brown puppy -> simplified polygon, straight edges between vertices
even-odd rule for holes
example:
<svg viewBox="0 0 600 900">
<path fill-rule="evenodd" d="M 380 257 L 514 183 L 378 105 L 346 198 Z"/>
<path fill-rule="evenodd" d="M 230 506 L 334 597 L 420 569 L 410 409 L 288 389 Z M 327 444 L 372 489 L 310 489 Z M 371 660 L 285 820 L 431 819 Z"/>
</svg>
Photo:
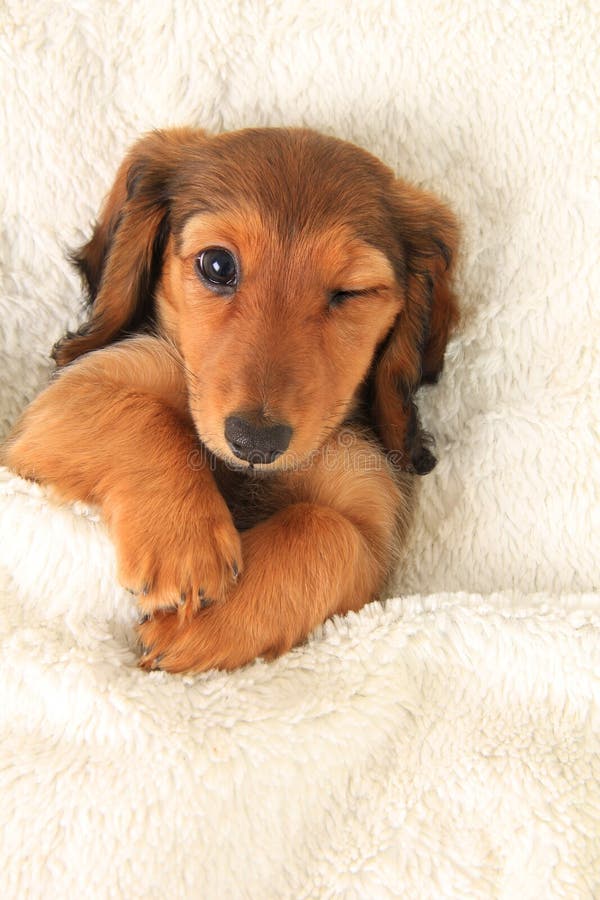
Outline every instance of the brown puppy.
<svg viewBox="0 0 600 900">
<path fill-rule="evenodd" d="M 145 667 L 181 671 L 237 667 L 259 656 L 272 657 L 295 645 L 328 616 L 361 608 L 382 590 L 406 522 L 414 473 L 424 474 L 436 463 L 422 437 L 414 403 L 416 389 L 440 376 L 449 331 L 458 316 L 449 283 L 457 241 L 456 219 L 440 201 L 398 180 L 380 161 L 353 145 L 303 129 L 260 129 L 210 136 L 196 129 L 150 133 L 136 144 L 123 162 L 89 243 L 75 256 L 89 291 L 90 321 L 54 348 L 59 374 L 23 415 L 6 447 L 6 463 L 21 475 L 52 485 L 62 500 L 82 500 L 100 505 L 116 546 L 120 580 L 138 594 Z"/>
</svg>

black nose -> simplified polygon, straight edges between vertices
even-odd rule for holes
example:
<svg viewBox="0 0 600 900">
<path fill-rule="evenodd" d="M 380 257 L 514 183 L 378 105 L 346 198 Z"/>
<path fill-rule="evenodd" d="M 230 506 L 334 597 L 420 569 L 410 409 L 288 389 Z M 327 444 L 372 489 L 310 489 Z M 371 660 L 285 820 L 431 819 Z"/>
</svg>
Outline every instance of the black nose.
<svg viewBox="0 0 600 900">
<path fill-rule="evenodd" d="M 241 416 L 234 415 L 226 418 L 224 431 L 225 437 L 234 455 L 253 464 L 267 464 L 272 462 L 287 450 L 292 436 L 292 428 L 285 424 L 276 424 L 272 425 L 256 424 L 248 419 Z"/>
</svg>

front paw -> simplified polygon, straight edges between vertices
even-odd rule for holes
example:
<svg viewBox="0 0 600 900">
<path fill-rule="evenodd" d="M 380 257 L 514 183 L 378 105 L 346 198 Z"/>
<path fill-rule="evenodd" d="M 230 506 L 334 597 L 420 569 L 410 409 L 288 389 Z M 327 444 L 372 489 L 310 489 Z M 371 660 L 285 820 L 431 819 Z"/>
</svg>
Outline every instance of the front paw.
<svg viewBox="0 0 600 900">
<path fill-rule="evenodd" d="M 184 619 L 176 613 L 161 611 L 143 620 L 138 627 L 138 633 L 143 653 L 138 665 L 147 670 L 159 669 L 173 673 L 197 673 L 214 668 L 223 669 L 234 669 L 251 661 L 257 654 L 250 644 L 249 636 L 243 633 L 235 612 L 230 616 L 231 602 L 221 606 L 215 606 L 205 609 L 192 618 Z"/>
<path fill-rule="evenodd" d="M 142 497 L 133 504 L 128 500 L 118 503 L 109 520 L 112 536 L 116 546 L 119 581 L 136 595 L 141 612 L 151 616 L 156 610 L 177 607 L 180 615 L 187 617 L 212 604 L 222 602 L 235 584 L 242 570 L 242 555 L 240 538 L 224 501 L 219 496 L 215 501 L 191 503 L 176 499 L 162 499 Z"/>
</svg>

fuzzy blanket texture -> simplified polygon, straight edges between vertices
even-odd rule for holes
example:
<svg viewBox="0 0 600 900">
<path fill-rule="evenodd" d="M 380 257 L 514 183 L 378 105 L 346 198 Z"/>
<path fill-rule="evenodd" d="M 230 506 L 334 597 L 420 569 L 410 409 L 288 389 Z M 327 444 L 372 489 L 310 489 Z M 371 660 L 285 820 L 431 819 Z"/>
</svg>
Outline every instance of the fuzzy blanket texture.
<svg viewBox="0 0 600 900">
<path fill-rule="evenodd" d="M 273 664 L 257 663 L 232 674 L 179 677 L 137 670 L 131 598 L 116 584 L 113 548 L 94 510 L 55 506 L 42 488 L 0 471 L 0 895 L 4 898 L 439 898 L 600 898 L 600 761 L 599 434 L 598 208 L 593 177 L 593 147 L 598 106 L 598 16 L 585 0 L 518 3 L 261 0 L 102 3 L 7 0 L 0 8 L 2 206 L 0 320 L 0 426 L 3 434 L 49 377 L 49 347 L 79 316 L 80 288 L 64 253 L 84 239 L 127 145 L 152 127 L 192 123 L 215 131 L 252 125 L 303 124 L 355 141 L 380 156 L 404 177 L 445 197 L 465 225 L 458 280 L 463 318 L 439 385 L 420 392 L 421 417 L 436 437 L 439 465 L 422 483 L 415 524 L 391 599 L 325 625 L 309 642 Z"/>
</svg>

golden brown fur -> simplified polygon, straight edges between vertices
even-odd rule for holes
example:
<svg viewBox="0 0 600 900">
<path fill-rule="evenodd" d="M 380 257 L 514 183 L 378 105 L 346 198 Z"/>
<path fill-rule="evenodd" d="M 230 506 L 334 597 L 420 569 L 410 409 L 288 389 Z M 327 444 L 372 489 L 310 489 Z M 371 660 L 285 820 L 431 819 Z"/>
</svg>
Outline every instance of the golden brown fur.
<svg viewBox="0 0 600 900">
<path fill-rule="evenodd" d="M 377 159 L 349 144 L 302 129 L 249 130 L 210 137 L 198 130 L 180 129 L 147 135 L 134 146 L 120 168 L 91 240 L 75 257 L 87 284 L 91 308 L 88 324 L 55 347 L 59 373 L 18 422 L 5 450 L 6 462 L 21 475 L 50 484 L 60 498 L 99 504 L 116 546 L 120 580 L 136 593 L 142 613 L 143 666 L 183 671 L 238 667 L 258 656 L 273 657 L 295 645 L 328 616 L 360 608 L 382 589 L 409 506 L 414 474 L 429 471 L 435 461 L 423 439 L 413 399 L 420 383 L 438 378 L 449 332 L 458 316 L 449 281 L 457 242 L 456 220 L 440 201 L 399 181 Z M 232 416 L 260 440 L 284 425 L 288 438 L 263 463 L 227 432 Z M 205 279 L 200 254 L 216 246 L 236 268 L 233 287 Z"/>
</svg>

